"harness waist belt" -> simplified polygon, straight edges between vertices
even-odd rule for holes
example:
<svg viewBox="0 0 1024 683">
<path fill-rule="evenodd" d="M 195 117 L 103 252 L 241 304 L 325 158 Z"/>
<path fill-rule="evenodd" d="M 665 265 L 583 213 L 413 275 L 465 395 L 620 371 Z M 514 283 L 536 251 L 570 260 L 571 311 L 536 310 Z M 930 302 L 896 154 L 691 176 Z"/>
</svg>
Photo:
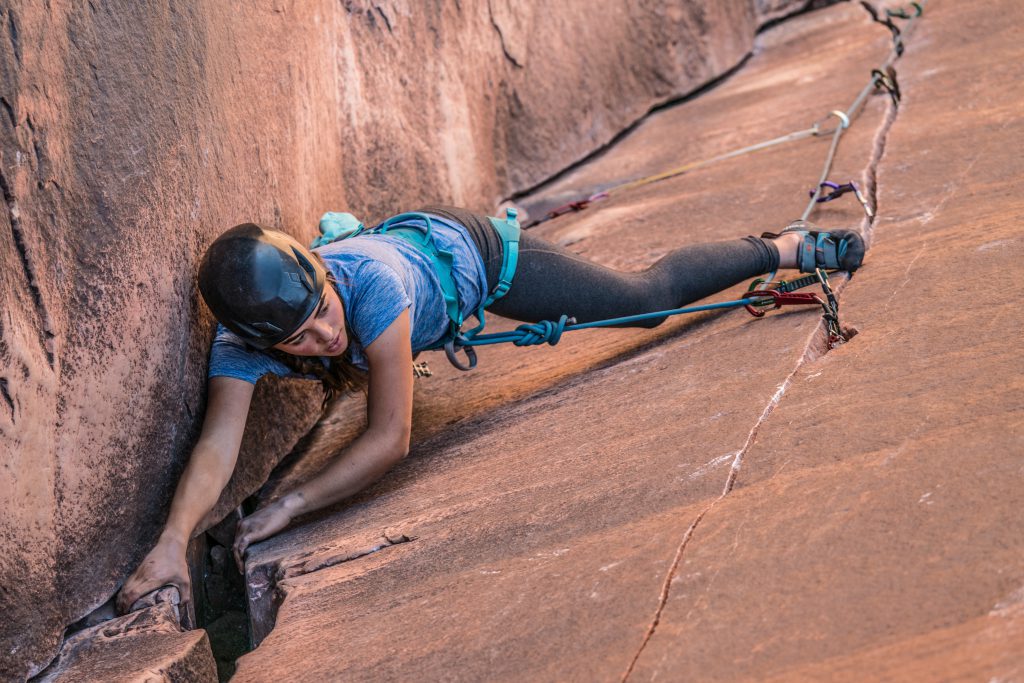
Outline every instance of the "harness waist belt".
<svg viewBox="0 0 1024 683">
<path fill-rule="evenodd" d="M 441 285 L 447 314 L 450 321 L 448 333 L 430 348 L 441 348 L 460 334 L 464 319 L 460 309 L 457 288 L 453 274 L 453 257 L 451 253 L 438 248 L 432 237 L 432 221 L 426 213 L 404 213 L 392 217 L 369 232 L 396 236 L 406 240 L 429 258 Z M 465 333 L 465 337 L 473 337 L 485 328 L 484 310 L 506 294 L 510 290 L 517 267 L 521 229 L 516 217 L 518 212 L 513 208 L 507 208 L 505 219 L 487 217 L 502 240 L 503 259 L 497 284 L 485 299 L 475 314 L 480 325 Z M 409 222 L 413 220 L 422 221 L 423 225 Z"/>
</svg>

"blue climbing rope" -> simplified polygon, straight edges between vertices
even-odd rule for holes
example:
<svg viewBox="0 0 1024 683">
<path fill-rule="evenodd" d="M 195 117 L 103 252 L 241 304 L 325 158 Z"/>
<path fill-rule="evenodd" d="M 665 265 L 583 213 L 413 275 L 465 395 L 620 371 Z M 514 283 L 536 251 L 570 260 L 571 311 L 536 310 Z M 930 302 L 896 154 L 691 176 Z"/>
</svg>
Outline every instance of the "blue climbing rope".
<svg viewBox="0 0 1024 683">
<path fill-rule="evenodd" d="M 577 323 L 574 318 L 564 314 L 556 321 L 549 320 L 522 324 L 507 332 L 480 334 L 459 334 L 448 341 L 444 347 L 449 360 L 454 366 L 462 370 L 470 370 L 476 366 L 477 359 L 473 347 L 505 343 L 511 343 L 517 346 L 556 345 L 564 333 L 584 329 L 611 327 L 699 312 L 744 307 L 755 317 L 763 316 L 766 309 L 779 308 L 785 305 L 818 305 L 822 307 L 827 320 L 835 319 L 835 333 L 838 334 L 837 303 L 828 286 L 828 276 L 824 270 L 818 269 L 816 274 L 788 283 L 781 283 L 773 289 L 752 290 L 742 299 L 691 306 L 581 323 Z M 827 301 L 816 294 L 793 292 L 798 288 L 820 282 L 826 294 Z M 464 351 L 469 361 L 468 365 L 461 363 L 456 355 L 459 350 Z M 830 324 L 830 336 L 834 329 Z"/>
</svg>

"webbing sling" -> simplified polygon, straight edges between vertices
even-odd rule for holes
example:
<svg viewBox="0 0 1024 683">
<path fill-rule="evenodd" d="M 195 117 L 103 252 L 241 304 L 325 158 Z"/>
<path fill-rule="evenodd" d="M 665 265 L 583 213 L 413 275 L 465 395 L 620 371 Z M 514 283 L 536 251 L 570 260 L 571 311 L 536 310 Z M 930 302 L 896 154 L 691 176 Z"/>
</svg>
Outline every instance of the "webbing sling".
<svg viewBox="0 0 1024 683">
<path fill-rule="evenodd" d="M 517 210 L 511 207 L 506 209 L 506 216 L 504 220 L 488 216 L 489 220 L 502 240 L 503 252 L 503 259 L 498 283 L 484 302 L 481 310 L 506 295 L 510 288 L 517 268 L 521 228 L 517 220 Z"/>
<path fill-rule="evenodd" d="M 511 207 L 506 209 L 506 219 L 501 219 L 488 216 L 489 220 L 502 241 L 502 263 L 497 284 L 483 302 L 475 315 L 479 321 L 479 325 L 461 336 L 471 338 L 481 332 L 485 326 L 484 310 L 496 301 L 506 295 L 511 287 L 518 263 L 521 228 L 517 218 L 517 210 Z"/>
<path fill-rule="evenodd" d="M 388 219 L 376 227 L 368 231 L 369 234 L 390 235 L 404 239 L 428 257 L 438 277 L 451 327 L 457 330 L 462 327 L 463 317 L 459 307 L 458 294 L 452 273 L 453 257 L 451 253 L 437 247 L 432 236 L 433 226 L 429 215 L 411 212 L 399 214 Z M 423 221 L 423 225 L 409 221 Z"/>
</svg>

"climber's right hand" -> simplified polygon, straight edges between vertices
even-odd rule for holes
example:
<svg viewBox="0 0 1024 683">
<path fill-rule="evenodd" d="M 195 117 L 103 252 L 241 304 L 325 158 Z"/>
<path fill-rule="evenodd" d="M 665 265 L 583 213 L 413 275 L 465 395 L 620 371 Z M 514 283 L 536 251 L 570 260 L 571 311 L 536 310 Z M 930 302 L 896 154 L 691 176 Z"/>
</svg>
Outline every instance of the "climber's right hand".
<svg viewBox="0 0 1024 683">
<path fill-rule="evenodd" d="M 126 581 L 117 596 L 116 605 L 119 613 L 126 614 L 138 599 L 164 586 L 175 586 L 179 592 L 182 604 L 191 601 L 191 589 L 189 573 L 186 558 L 186 543 L 178 539 L 162 536 L 159 541 L 148 554 L 136 570 Z"/>
</svg>

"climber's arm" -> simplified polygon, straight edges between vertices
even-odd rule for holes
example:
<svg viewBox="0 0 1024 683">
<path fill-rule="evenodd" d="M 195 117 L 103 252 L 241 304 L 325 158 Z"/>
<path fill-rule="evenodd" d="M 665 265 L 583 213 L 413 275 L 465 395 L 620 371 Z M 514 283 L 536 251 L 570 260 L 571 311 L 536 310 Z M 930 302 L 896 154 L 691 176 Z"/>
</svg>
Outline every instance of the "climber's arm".
<svg viewBox="0 0 1024 683">
<path fill-rule="evenodd" d="M 196 526 L 215 504 L 232 473 L 236 462 L 254 385 L 243 380 L 226 377 L 215 377 L 210 380 L 208 403 L 201 434 L 176 489 L 167 523 L 156 545 L 122 587 L 117 599 L 119 611 L 126 612 L 138 598 L 165 585 L 177 586 L 183 602 L 190 600 L 190 584 L 185 555 L 187 543 Z"/>
<path fill-rule="evenodd" d="M 240 567 L 249 544 L 276 534 L 298 515 L 327 506 L 351 496 L 375 482 L 408 453 L 411 426 L 413 395 L 413 379 L 409 313 L 408 308 L 376 339 L 365 350 L 369 365 L 368 408 L 368 428 L 314 477 L 241 522 L 238 529 L 234 549 Z"/>
</svg>

